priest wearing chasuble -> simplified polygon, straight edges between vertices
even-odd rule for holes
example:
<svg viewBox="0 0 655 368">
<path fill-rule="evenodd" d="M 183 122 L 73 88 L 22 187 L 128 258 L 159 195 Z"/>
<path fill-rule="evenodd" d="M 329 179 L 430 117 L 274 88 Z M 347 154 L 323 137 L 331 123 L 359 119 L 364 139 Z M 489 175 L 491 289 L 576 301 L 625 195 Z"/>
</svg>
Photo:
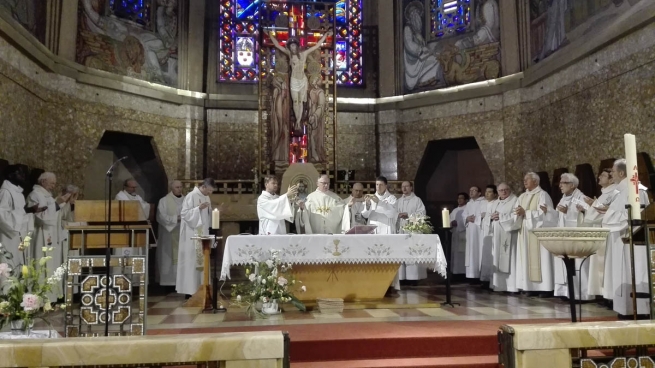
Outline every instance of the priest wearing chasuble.
<svg viewBox="0 0 655 368">
<path fill-rule="evenodd" d="M 328 175 L 321 175 L 317 181 L 317 189 L 313 193 L 309 194 L 304 202 L 299 202 L 299 207 L 296 219 L 296 229 L 304 229 L 304 234 L 339 234 L 350 229 L 350 219 L 349 212 L 344 210 L 346 205 L 338 195 L 329 190 L 330 180 Z"/>
<path fill-rule="evenodd" d="M 156 279 L 158 283 L 165 286 L 174 286 L 176 282 L 180 233 L 181 214 L 182 206 L 185 197 L 182 193 L 182 183 L 176 180 L 170 183 L 170 192 L 159 201 L 157 208 L 157 220 L 159 227 L 156 253 L 157 267 Z"/>
<path fill-rule="evenodd" d="M 290 187 L 286 194 L 280 196 L 276 194 L 278 187 L 278 179 L 274 176 L 266 176 L 264 180 L 265 182 L 265 189 L 259 197 L 257 203 L 257 212 L 259 220 L 259 235 L 266 235 L 287 234 L 286 222 L 292 222 L 294 217 L 293 212 L 293 207 L 289 197 L 294 197 L 297 193 L 297 186 Z"/>
<path fill-rule="evenodd" d="M 541 245 L 536 237 L 530 230 L 545 227 L 555 227 L 557 223 L 557 215 L 554 209 L 551 197 L 539 186 L 540 178 L 535 172 L 528 172 L 524 178 L 524 184 L 526 191 L 519 196 L 514 209 L 514 219 L 522 222 L 519 230 L 517 246 L 517 288 L 531 294 L 546 297 L 551 295 L 554 290 L 553 267 L 553 255 Z"/>
<path fill-rule="evenodd" d="M 215 189 L 215 181 L 211 178 L 205 178 L 201 185 L 194 188 L 193 191 L 186 195 L 182 204 L 176 282 L 176 291 L 181 294 L 185 294 L 189 297 L 197 291 L 201 284 L 201 279 L 204 266 L 204 261 L 201 241 L 190 238 L 201 235 L 209 235 L 209 227 L 211 223 L 211 201 L 209 196 Z"/>
<path fill-rule="evenodd" d="M 493 268 L 492 287 L 494 291 L 501 291 L 515 293 L 519 291 L 516 283 L 517 269 L 517 249 L 518 231 L 522 224 L 522 220 L 517 220 L 514 215 L 514 209 L 517 198 L 512 192 L 511 188 L 505 183 L 501 183 L 497 188 L 499 195 L 495 211 L 491 213 L 491 217 L 493 230 L 492 238 Z"/>
</svg>

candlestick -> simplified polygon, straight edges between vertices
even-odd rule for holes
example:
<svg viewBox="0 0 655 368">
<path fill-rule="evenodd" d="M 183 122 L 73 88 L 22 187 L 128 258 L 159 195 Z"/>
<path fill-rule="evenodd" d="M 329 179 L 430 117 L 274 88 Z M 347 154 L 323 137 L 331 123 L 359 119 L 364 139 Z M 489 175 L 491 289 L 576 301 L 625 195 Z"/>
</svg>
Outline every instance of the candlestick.
<svg viewBox="0 0 655 368">
<path fill-rule="evenodd" d="M 220 212 L 218 209 L 214 209 L 212 213 L 212 228 L 215 229 L 219 229 L 220 227 Z"/>
<path fill-rule="evenodd" d="M 641 208 L 639 200 L 639 182 L 637 162 L 636 140 L 634 135 L 630 134 L 624 134 L 625 149 L 626 169 L 627 180 L 629 180 L 628 187 L 629 187 L 628 194 L 628 202 L 631 206 L 632 216 L 633 220 L 641 220 Z"/>
<path fill-rule="evenodd" d="M 448 210 L 449 209 L 444 208 L 442 211 L 442 222 L 443 228 L 450 228 L 450 214 Z"/>
</svg>

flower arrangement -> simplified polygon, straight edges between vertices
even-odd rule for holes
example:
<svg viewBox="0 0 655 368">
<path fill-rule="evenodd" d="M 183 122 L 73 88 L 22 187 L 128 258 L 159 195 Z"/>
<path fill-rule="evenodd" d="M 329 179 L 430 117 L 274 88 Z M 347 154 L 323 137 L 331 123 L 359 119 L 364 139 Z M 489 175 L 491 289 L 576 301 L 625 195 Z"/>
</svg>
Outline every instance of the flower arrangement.
<svg viewBox="0 0 655 368">
<path fill-rule="evenodd" d="M 430 217 L 423 215 L 416 215 L 412 214 L 409 218 L 406 224 L 401 228 L 405 233 L 424 234 L 430 234 L 433 232 L 433 228 L 432 224 L 428 221 Z"/>
<path fill-rule="evenodd" d="M 43 252 L 45 256 L 39 259 L 27 259 L 23 252 L 23 262 L 17 265 L 14 263 L 13 254 L 0 244 L 0 256 L 9 263 L 0 263 L 0 329 L 8 323 L 12 324 L 16 323 L 29 331 L 35 318 L 45 319 L 43 315 L 59 307 L 64 309 L 65 305 L 55 306 L 49 299 L 48 294 L 53 291 L 58 291 L 66 271 L 64 264 L 60 266 L 48 277 L 46 264 L 52 257 L 46 254 L 53 251 L 54 247 L 43 247 Z M 29 232 L 19 245 L 20 252 L 28 249 L 31 239 Z"/>
<path fill-rule="evenodd" d="M 246 267 L 246 274 L 250 280 L 246 283 L 236 284 L 232 285 L 232 297 L 236 305 L 247 305 L 246 312 L 250 315 L 256 313 L 261 314 L 254 308 L 258 303 L 262 303 L 266 308 L 266 304 L 275 303 L 275 309 L 277 309 L 277 302 L 287 303 L 291 303 L 297 308 L 302 311 L 306 311 L 306 306 L 294 296 L 294 290 L 299 290 L 305 292 L 306 288 L 301 281 L 296 280 L 289 272 L 292 268 L 291 264 L 283 264 L 279 257 L 279 251 L 271 249 L 270 258 L 261 262 L 257 262 L 254 258 Z"/>
</svg>

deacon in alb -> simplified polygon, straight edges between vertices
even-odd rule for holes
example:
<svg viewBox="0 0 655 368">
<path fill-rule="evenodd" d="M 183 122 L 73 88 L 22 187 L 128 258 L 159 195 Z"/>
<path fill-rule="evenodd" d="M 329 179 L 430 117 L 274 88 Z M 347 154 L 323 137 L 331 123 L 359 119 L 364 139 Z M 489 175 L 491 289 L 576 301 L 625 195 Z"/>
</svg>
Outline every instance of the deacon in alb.
<svg viewBox="0 0 655 368">
<path fill-rule="evenodd" d="M 13 263 L 16 265 L 23 263 L 22 253 L 18 249 L 22 240 L 28 233 L 28 226 L 30 217 L 26 210 L 29 212 L 39 212 L 44 210 L 44 208 L 33 207 L 29 209 L 25 207 L 26 202 L 23 193 L 23 188 L 25 179 L 18 165 L 8 165 L 4 171 L 4 175 L 5 179 L 0 190 L 0 244 L 13 255 Z M 5 262 L 8 260 L 1 260 Z"/>
<path fill-rule="evenodd" d="M 586 196 L 578 189 L 579 179 L 574 175 L 570 173 L 565 173 L 561 175 L 559 186 L 563 195 L 556 208 L 558 215 L 558 227 L 577 227 L 582 225 L 583 217 L 583 213 L 579 211 L 578 205 L 584 205 Z M 594 297 L 588 293 L 589 262 L 585 261 L 583 264 L 583 259 L 578 258 L 575 263 L 576 273 L 573 279 L 574 284 L 575 298 L 578 300 L 590 300 Z M 562 258 L 554 257 L 554 268 L 555 296 L 562 297 L 568 297 L 567 272 Z M 580 284 L 579 278 L 581 278 L 582 286 L 581 291 L 579 286 Z"/>
<path fill-rule="evenodd" d="M 367 220 L 362 216 L 362 212 L 365 208 L 365 200 L 363 194 L 364 189 L 362 183 L 355 183 L 352 188 L 351 195 L 342 202 L 347 203 L 347 210 L 350 214 L 349 218 L 350 222 L 348 226 L 344 226 L 344 228 L 353 227 L 359 225 L 367 225 Z"/>
<path fill-rule="evenodd" d="M 624 245 L 622 238 L 628 229 L 628 210 L 624 207 L 628 202 L 628 191 L 638 189 L 638 183 L 631 182 L 627 177 L 626 159 L 618 159 L 614 164 L 611 175 L 616 185 L 616 196 L 607 209 L 601 225 L 610 230 L 604 276 L 603 293 L 612 295 L 614 311 L 621 315 L 633 315 L 633 310 L 631 294 L 632 283 L 631 278 L 630 247 Z M 648 293 L 648 267 L 647 263 L 648 257 L 646 247 L 634 246 L 635 270 L 636 293 Z M 648 299 L 637 298 L 637 314 L 646 314 L 650 312 Z M 647 204 L 647 198 L 640 194 L 640 201 Z M 601 213 L 603 209 L 597 209 Z"/>
<path fill-rule="evenodd" d="M 491 184 L 486 187 L 484 196 L 486 201 L 483 202 L 481 212 L 481 226 L 480 249 L 480 282 L 488 283 L 490 287 L 493 276 L 493 231 L 491 214 L 496 212 L 496 210 L 499 204 L 497 200 L 498 194 L 496 185 Z"/>
<path fill-rule="evenodd" d="M 469 199 L 469 194 L 462 192 L 458 194 L 457 201 L 458 207 L 452 210 L 450 214 L 451 230 L 452 234 L 451 247 L 451 264 L 451 274 L 465 274 L 466 272 L 465 262 L 466 250 L 466 226 L 465 217 L 463 216 L 465 207 Z"/>
<path fill-rule="evenodd" d="M 285 221 L 292 222 L 294 217 L 293 212 L 293 207 L 290 201 L 297 193 L 297 186 L 290 186 L 286 194 L 279 196 L 276 193 L 278 189 L 278 179 L 274 176 L 265 176 L 265 189 L 259 197 L 257 203 L 257 212 L 259 220 L 259 235 L 268 235 L 287 234 Z"/>
<path fill-rule="evenodd" d="M 426 212 L 425 207 L 421 199 L 414 194 L 412 182 L 404 181 L 401 186 L 403 196 L 397 199 L 398 219 L 398 233 L 404 233 L 403 228 L 409 221 L 410 216 L 425 216 Z M 399 280 L 419 280 L 427 278 L 427 264 L 402 264 L 399 273 Z"/>
<path fill-rule="evenodd" d="M 304 228 L 305 234 L 338 234 L 348 230 L 349 216 L 348 212 L 344 211 L 345 205 L 339 196 L 329 190 L 330 182 L 329 176 L 325 175 L 321 175 L 317 181 L 317 190 L 308 195 L 305 202 L 299 202 L 298 216 L 296 216 L 296 229 Z"/>
<path fill-rule="evenodd" d="M 481 211 L 484 199 L 481 195 L 480 187 L 472 186 L 469 192 L 471 198 L 464 210 L 464 216 L 466 223 L 466 256 L 465 260 L 466 272 L 466 278 L 479 279 L 480 275 L 480 255 Z"/>
<path fill-rule="evenodd" d="M 201 241 L 190 238 L 201 235 L 209 235 L 209 227 L 211 223 L 211 201 L 209 196 L 215 189 L 215 181 L 211 178 L 205 178 L 203 182 L 184 198 L 181 211 L 181 217 L 176 284 L 176 292 L 189 296 L 195 293 L 199 288 L 201 284 L 201 277 L 204 265 Z"/>
<path fill-rule="evenodd" d="M 526 191 L 520 195 L 515 205 L 514 212 L 515 219 L 522 222 L 518 235 L 517 250 L 517 288 L 535 295 L 541 293 L 541 296 L 548 296 L 554 290 L 553 269 L 553 257 L 551 253 L 539 244 L 538 240 L 530 230 L 543 227 L 554 227 L 557 223 L 557 215 L 553 207 L 552 199 L 539 185 L 540 178 L 535 172 L 528 172 L 524 178 L 524 184 Z"/>
<path fill-rule="evenodd" d="M 38 179 L 38 184 L 34 185 L 33 190 L 27 197 L 27 206 L 30 207 L 46 208 L 42 211 L 34 214 L 34 233 L 32 237 L 32 245 L 36 260 L 49 255 L 53 258 L 46 263 L 47 275 L 52 275 L 56 269 L 62 265 L 63 261 L 63 254 L 59 240 L 60 235 L 59 230 L 60 229 L 59 216 L 60 206 L 66 203 L 71 197 L 70 192 L 53 199 L 52 191 L 56 186 L 56 175 L 50 172 L 43 172 Z M 50 301 L 55 301 L 61 295 L 63 295 L 63 290 L 57 289 L 48 294 Z M 54 249 L 47 253 L 43 251 L 44 247 L 53 247 Z"/>
<path fill-rule="evenodd" d="M 170 183 L 170 191 L 167 195 L 160 199 L 157 209 L 157 221 L 159 225 L 156 254 L 158 269 L 156 274 L 158 284 L 166 286 L 174 286 L 176 282 L 180 233 L 181 213 L 184 196 L 182 193 L 182 182 L 175 180 Z"/>
<path fill-rule="evenodd" d="M 513 193 L 509 185 L 505 183 L 501 183 L 498 187 L 499 198 L 495 212 L 491 213 L 491 217 L 493 229 L 493 262 L 494 270 L 492 284 L 494 291 L 504 291 L 514 293 L 519 291 L 516 283 L 517 247 L 518 231 L 522 224 L 522 220 L 517 220 L 514 214 L 514 209 L 517 198 Z"/>
</svg>

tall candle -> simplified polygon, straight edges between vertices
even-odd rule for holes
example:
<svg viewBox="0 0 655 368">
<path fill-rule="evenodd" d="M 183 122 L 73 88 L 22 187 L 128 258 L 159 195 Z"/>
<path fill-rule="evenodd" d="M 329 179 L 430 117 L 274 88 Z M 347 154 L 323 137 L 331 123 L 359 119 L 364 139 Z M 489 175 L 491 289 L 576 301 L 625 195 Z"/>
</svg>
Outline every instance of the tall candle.
<svg viewBox="0 0 655 368">
<path fill-rule="evenodd" d="M 639 199 L 639 182 L 637 162 L 636 140 L 634 135 L 630 134 L 625 134 L 624 137 L 625 146 L 626 172 L 628 183 L 628 204 L 632 205 L 631 209 L 632 213 L 632 219 L 641 220 L 641 209 Z"/>
<path fill-rule="evenodd" d="M 449 212 L 445 207 L 442 211 L 442 222 L 443 228 L 450 228 L 450 214 Z"/>
<path fill-rule="evenodd" d="M 212 212 L 212 228 L 215 229 L 219 229 L 220 227 L 220 212 L 218 209 L 214 209 Z"/>
</svg>

